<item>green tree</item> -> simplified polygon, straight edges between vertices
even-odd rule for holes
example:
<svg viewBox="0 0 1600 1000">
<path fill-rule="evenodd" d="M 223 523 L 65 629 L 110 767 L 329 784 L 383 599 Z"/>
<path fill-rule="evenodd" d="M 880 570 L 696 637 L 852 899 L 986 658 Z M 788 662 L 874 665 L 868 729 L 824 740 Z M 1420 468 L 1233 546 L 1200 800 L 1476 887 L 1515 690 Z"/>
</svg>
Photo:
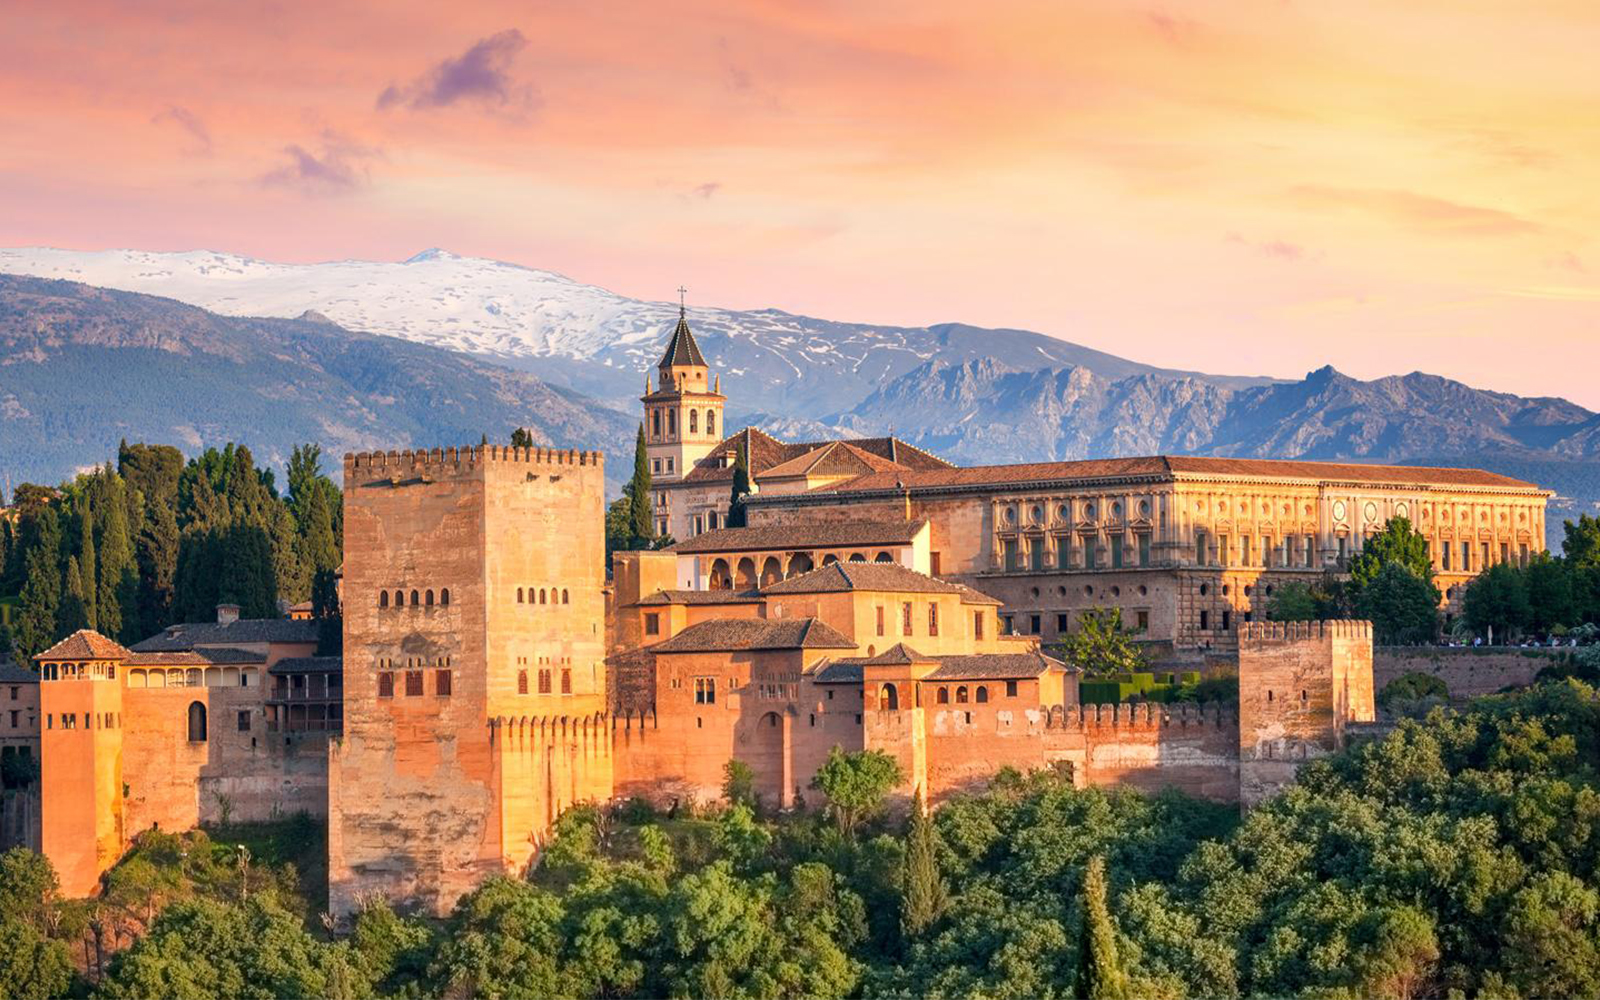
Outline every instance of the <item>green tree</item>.
<svg viewBox="0 0 1600 1000">
<path fill-rule="evenodd" d="M 180 535 L 175 511 L 170 500 L 155 498 L 147 501 L 144 521 L 139 530 L 135 543 L 135 558 L 138 576 L 136 625 L 128 625 L 132 635 L 149 635 L 173 622 L 174 589 L 180 550 Z"/>
<path fill-rule="evenodd" d="M 754 808 L 757 804 L 754 771 L 746 762 L 736 759 L 731 759 L 725 763 L 723 770 L 724 778 L 722 789 L 724 799 L 731 805 L 741 804 Z"/>
<path fill-rule="evenodd" d="M 25 922 L 42 934 L 54 933 L 57 922 L 57 911 L 60 904 L 58 878 L 49 860 L 42 855 L 24 847 L 14 847 L 0 855 L 0 916 Z"/>
<path fill-rule="evenodd" d="M 1521 572 L 1529 606 L 1528 627 L 1544 635 L 1557 626 L 1568 626 L 1580 624 L 1577 618 L 1572 575 L 1565 561 L 1541 552 L 1532 558 Z"/>
<path fill-rule="evenodd" d="M 644 427 L 642 422 L 637 429 L 633 474 L 627 486 L 628 508 L 628 527 L 631 534 L 632 547 L 639 547 L 656 535 L 650 504 L 652 483 L 645 442 Z"/>
<path fill-rule="evenodd" d="M 1401 566 L 1420 579 L 1431 582 L 1433 574 L 1427 539 L 1415 529 L 1407 517 L 1394 517 L 1387 521 L 1383 531 L 1369 538 L 1351 561 L 1349 575 L 1354 600 L 1359 601 L 1361 591 L 1378 576 L 1384 567 L 1393 564 Z"/>
<path fill-rule="evenodd" d="M 939 869 L 936 842 L 937 834 L 931 818 L 925 812 L 920 787 L 914 795 L 910 827 L 907 838 L 902 876 L 901 935 L 908 942 L 914 941 L 939 919 L 946 904 L 946 887 Z"/>
<path fill-rule="evenodd" d="M 58 637 L 69 635 L 79 630 L 91 627 L 80 569 L 80 559 L 68 557 L 65 591 L 59 604 L 55 634 Z"/>
<path fill-rule="evenodd" d="M 107 486 L 108 499 L 101 522 L 101 541 L 97 574 L 96 627 L 108 637 L 127 643 L 135 642 L 147 635 L 140 627 L 137 609 L 138 573 L 129 527 L 127 487 L 120 477 L 108 470 L 102 474 Z"/>
<path fill-rule="evenodd" d="M 94 536 L 94 520 L 87 495 L 80 498 L 81 505 L 78 530 L 80 550 L 76 563 L 78 578 L 78 591 L 76 595 L 83 623 L 61 630 L 67 632 L 84 627 L 98 629 L 97 600 L 98 590 L 97 557 Z M 70 578 L 68 584 L 68 597 L 73 596 Z M 69 577 L 73 561 L 69 556 Z"/>
<path fill-rule="evenodd" d="M 1074 994 L 1087 1000 L 1123 1000 L 1130 995 L 1127 971 L 1119 959 L 1115 929 L 1112 922 L 1107 899 L 1107 878 L 1104 858 L 1097 855 L 1089 860 L 1084 870 L 1081 892 L 1081 925 L 1079 935 L 1077 981 Z"/>
<path fill-rule="evenodd" d="M 902 780 L 902 772 L 897 760 L 880 750 L 845 752 L 835 745 L 813 779 L 813 785 L 827 796 L 829 808 L 841 833 L 852 837 L 861 823 L 876 813 L 883 805 L 888 795 Z"/>
<path fill-rule="evenodd" d="M 62 942 L 46 939 L 36 927 L 6 914 L 0 917 L 0 995 L 17 1000 L 48 1000 L 65 996 L 73 975 L 73 967 L 67 947 Z"/>
<path fill-rule="evenodd" d="M 726 527 L 744 527 L 747 521 L 745 499 L 752 491 L 749 468 L 748 435 L 742 435 L 736 450 L 730 498 L 730 504 L 725 520 Z"/>
<path fill-rule="evenodd" d="M 321 569 L 313 580 L 312 595 L 312 613 L 319 623 L 318 655 L 329 656 L 342 655 L 342 608 L 339 600 L 337 575 L 334 569 Z"/>
<path fill-rule="evenodd" d="M 1373 622 L 1375 642 L 1383 644 L 1414 644 L 1432 642 L 1436 636 L 1438 628 L 1440 593 L 1430 580 L 1419 576 L 1399 562 L 1390 562 L 1382 567 L 1361 589 L 1356 601 L 1357 615 Z"/>
<path fill-rule="evenodd" d="M 1425 988 L 1431 979 L 1441 954 L 1433 920 L 1415 906 L 1401 905 L 1382 908 L 1367 915 L 1357 926 L 1353 935 L 1355 945 L 1351 963 L 1362 995 L 1407 1000 L 1419 995 L 1433 995 Z"/>
<path fill-rule="evenodd" d="M 1463 596 L 1463 613 L 1469 627 L 1478 634 L 1488 634 L 1491 630 L 1503 641 L 1512 637 L 1529 625 L 1532 613 L 1523 576 L 1514 566 L 1500 562 L 1486 570 L 1469 582 Z"/>
<path fill-rule="evenodd" d="M 1600 569 L 1600 515 L 1581 514 L 1576 522 L 1564 521 L 1563 554 L 1567 562 L 1575 569 Z"/>
<path fill-rule="evenodd" d="M 1087 674 L 1096 676 L 1144 670 L 1148 662 L 1144 651 L 1124 629 L 1119 608 L 1111 608 L 1086 612 L 1080 616 L 1078 628 L 1068 635 L 1063 645 L 1068 662 L 1081 668 Z"/>
<path fill-rule="evenodd" d="M 20 658 L 25 661 L 50 646 L 57 637 L 57 618 L 61 597 L 62 576 L 59 563 L 60 533 L 54 505 L 45 505 L 31 515 L 24 514 L 25 577 L 19 598 L 15 637 Z"/>
<path fill-rule="evenodd" d="M 1320 618 L 1318 601 L 1310 585 L 1301 581 L 1288 581 L 1277 586 L 1273 595 L 1268 601 L 1266 613 L 1269 620 L 1278 622 L 1301 621 L 1314 621 Z"/>
<path fill-rule="evenodd" d="M 526 449 L 530 449 L 534 447 L 534 440 L 531 431 L 526 428 L 520 427 L 514 430 L 511 436 L 510 444 L 512 448 Z"/>
</svg>

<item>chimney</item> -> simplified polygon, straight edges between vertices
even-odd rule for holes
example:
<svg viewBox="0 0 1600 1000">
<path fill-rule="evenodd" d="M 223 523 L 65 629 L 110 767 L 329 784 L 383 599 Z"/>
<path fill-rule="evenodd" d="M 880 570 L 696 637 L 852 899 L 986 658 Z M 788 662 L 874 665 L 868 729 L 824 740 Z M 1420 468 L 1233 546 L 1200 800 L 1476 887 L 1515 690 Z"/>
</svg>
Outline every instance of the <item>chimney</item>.
<svg viewBox="0 0 1600 1000">
<path fill-rule="evenodd" d="M 217 604 L 217 623 L 224 625 L 231 624 L 239 620 L 240 612 L 240 606 L 232 603 Z"/>
</svg>

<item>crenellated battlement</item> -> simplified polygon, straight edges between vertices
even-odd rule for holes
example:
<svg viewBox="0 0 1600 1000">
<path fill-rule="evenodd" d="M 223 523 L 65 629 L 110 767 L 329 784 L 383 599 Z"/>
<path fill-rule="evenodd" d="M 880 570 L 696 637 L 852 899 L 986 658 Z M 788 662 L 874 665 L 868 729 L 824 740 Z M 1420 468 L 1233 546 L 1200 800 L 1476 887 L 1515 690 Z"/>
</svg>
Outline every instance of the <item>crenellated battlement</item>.
<svg viewBox="0 0 1600 1000">
<path fill-rule="evenodd" d="M 373 474 L 394 474 L 425 471 L 431 468 L 447 468 L 458 471 L 464 466 L 491 463 L 508 463 L 565 466 L 603 466 L 602 452 L 572 449 L 538 448 L 519 448 L 497 445 L 474 446 L 426 449 L 345 453 L 344 464 L 347 475 L 358 471 Z"/>
<path fill-rule="evenodd" d="M 1364 620 L 1325 620 L 1321 621 L 1286 622 L 1252 622 L 1242 623 L 1239 628 L 1239 643 L 1282 643 L 1332 638 L 1363 639 L 1370 641 L 1372 636 L 1372 622 Z"/>
<path fill-rule="evenodd" d="M 1219 703 L 1184 703 L 1168 704 L 1146 703 L 1061 706 L 1048 708 L 1044 727 L 1073 732 L 1090 732 L 1104 730 L 1149 730 L 1175 728 L 1195 728 L 1236 729 L 1238 721 L 1238 707 Z"/>
</svg>

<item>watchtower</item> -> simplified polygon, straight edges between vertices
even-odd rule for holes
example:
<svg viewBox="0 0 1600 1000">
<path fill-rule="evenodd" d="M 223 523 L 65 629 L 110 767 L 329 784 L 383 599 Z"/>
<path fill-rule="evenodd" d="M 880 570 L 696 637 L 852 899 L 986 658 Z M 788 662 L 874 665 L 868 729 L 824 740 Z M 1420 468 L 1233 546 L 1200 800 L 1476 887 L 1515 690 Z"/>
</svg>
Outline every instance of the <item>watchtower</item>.
<svg viewBox="0 0 1600 1000">
<path fill-rule="evenodd" d="M 1372 721 L 1375 717 L 1372 666 L 1372 624 L 1366 621 L 1337 621 L 1244 623 L 1239 635 L 1239 773 L 1241 805 L 1252 806 L 1292 783 L 1301 764 L 1333 752 L 1344 747 L 1346 723 Z"/>
<path fill-rule="evenodd" d="M 344 737 L 329 749 L 329 906 L 337 915 L 351 912 L 362 894 L 374 893 L 442 915 L 485 877 L 526 866 L 559 811 L 574 802 L 610 796 L 611 772 L 605 709 L 603 467 L 598 452 L 485 447 L 345 456 Z"/>
</svg>

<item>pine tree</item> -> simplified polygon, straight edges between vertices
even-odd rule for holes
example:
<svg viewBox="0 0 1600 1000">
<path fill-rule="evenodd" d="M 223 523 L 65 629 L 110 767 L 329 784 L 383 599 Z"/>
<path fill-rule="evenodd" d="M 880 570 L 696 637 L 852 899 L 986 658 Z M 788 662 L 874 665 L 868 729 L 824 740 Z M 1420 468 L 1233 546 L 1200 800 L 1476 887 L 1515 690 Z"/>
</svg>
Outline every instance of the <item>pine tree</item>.
<svg viewBox="0 0 1600 1000">
<path fill-rule="evenodd" d="M 1125 1000 L 1129 995 L 1129 983 L 1126 971 L 1122 968 L 1117 951 L 1116 936 L 1108 908 L 1105 863 L 1103 857 L 1095 856 L 1089 860 L 1084 873 L 1081 905 L 1082 909 L 1077 982 L 1074 995 L 1085 1000 Z"/>
<path fill-rule="evenodd" d="M 530 449 L 534 447 L 534 441 L 530 430 L 526 428 L 520 427 L 514 430 L 512 434 L 510 443 L 513 448 Z"/>
<path fill-rule="evenodd" d="M 746 523 L 746 513 L 744 499 L 751 491 L 747 451 L 748 437 L 747 435 L 738 448 L 736 454 L 729 509 L 726 519 L 727 527 L 744 527 Z"/>
<path fill-rule="evenodd" d="M 69 633 L 83 627 L 98 629 L 97 600 L 98 593 L 97 576 L 97 560 L 94 536 L 94 520 L 90 506 L 89 496 L 86 494 L 80 498 L 81 509 L 79 522 L 80 554 L 76 564 L 79 577 L 79 591 L 76 596 L 81 605 L 81 613 L 84 623 L 63 631 Z M 72 595 L 69 584 L 68 592 L 69 600 Z"/>
<path fill-rule="evenodd" d="M 644 427 L 641 422 L 637 432 L 633 474 L 627 486 L 629 502 L 629 528 L 632 535 L 630 546 L 637 548 L 656 536 L 650 504 L 651 492 L 651 476 L 646 449 Z"/>
<path fill-rule="evenodd" d="M 15 636 L 19 659 L 24 661 L 51 645 L 55 640 L 62 579 L 60 564 L 61 537 L 58 517 L 53 504 L 43 503 L 26 513 L 19 549 L 25 561 L 24 580 L 20 593 Z"/>
<path fill-rule="evenodd" d="M 946 900 L 946 888 L 938 867 L 933 822 L 924 809 L 920 787 L 914 797 L 910 829 L 908 833 L 902 875 L 901 933 L 907 945 L 918 938 L 941 916 Z"/>
</svg>

